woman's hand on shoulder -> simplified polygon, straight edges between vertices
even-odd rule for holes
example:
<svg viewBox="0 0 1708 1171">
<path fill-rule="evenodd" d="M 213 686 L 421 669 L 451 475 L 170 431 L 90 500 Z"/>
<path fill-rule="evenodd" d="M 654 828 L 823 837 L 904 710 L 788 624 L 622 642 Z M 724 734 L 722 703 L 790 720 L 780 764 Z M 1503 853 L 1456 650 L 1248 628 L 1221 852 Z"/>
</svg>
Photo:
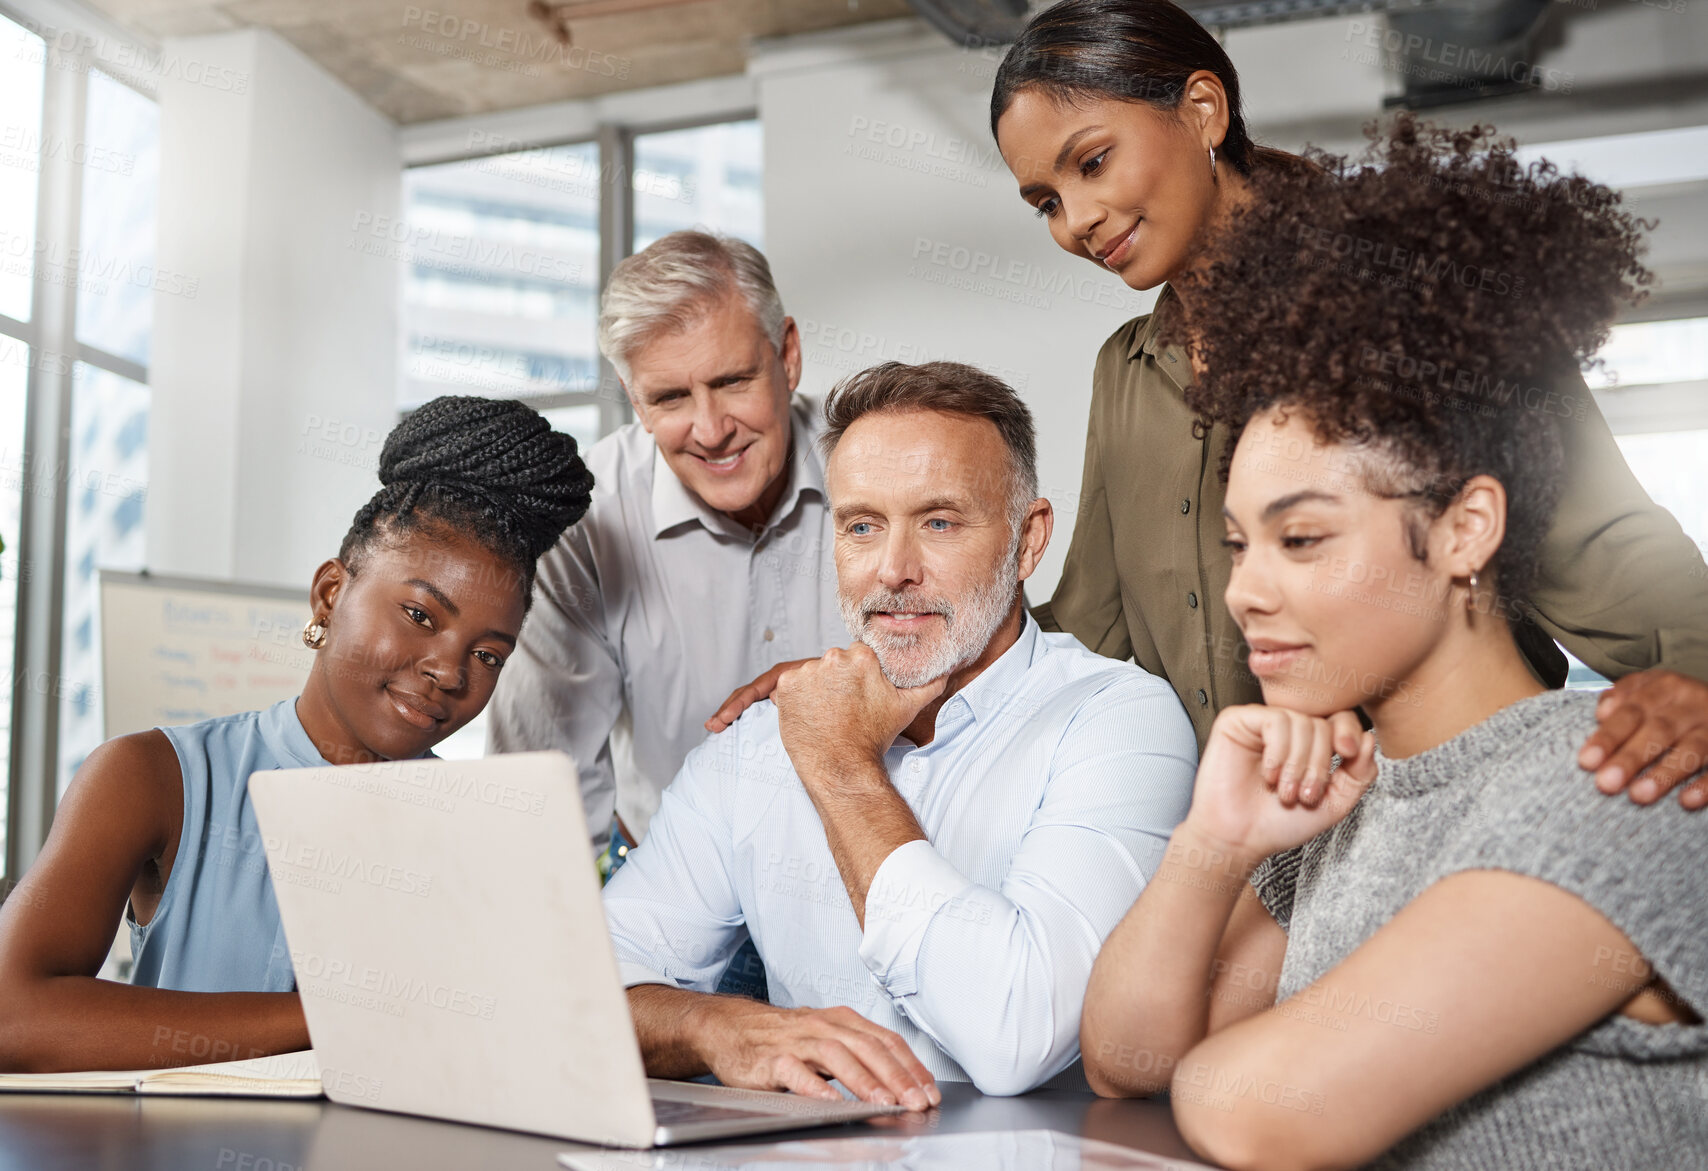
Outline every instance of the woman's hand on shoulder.
<svg viewBox="0 0 1708 1171">
<path fill-rule="evenodd" d="M 1374 733 L 1363 731 L 1354 712 L 1344 710 L 1324 719 L 1277 706 L 1242 705 L 1224 709 L 1215 720 L 1198 771 L 1188 822 L 1199 833 L 1255 861 L 1303 843 L 1338 822 L 1351 810 L 1375 776 Z M 1335 754 L 1341 757 L 1340 767 L 1330 767 Z"/>
<path fill-rule="evenodd" d="M 1679 793 L 1680 804 L 1689 811 L 1708 808 L 1708 689 L 1708 683 L 1667 669 L 1653 668 L 1624 676 L 1603 693 L 1596 707 L 1598 727 L 1582 747 L 1578 760 L 1580 767 L 1595 771 L 1595 782 L 1604 794 L 1628 792 L 1631 800 L 1641 805 L 1656 802 L 1686 779 L 1696 778 Z"/>
</svg>

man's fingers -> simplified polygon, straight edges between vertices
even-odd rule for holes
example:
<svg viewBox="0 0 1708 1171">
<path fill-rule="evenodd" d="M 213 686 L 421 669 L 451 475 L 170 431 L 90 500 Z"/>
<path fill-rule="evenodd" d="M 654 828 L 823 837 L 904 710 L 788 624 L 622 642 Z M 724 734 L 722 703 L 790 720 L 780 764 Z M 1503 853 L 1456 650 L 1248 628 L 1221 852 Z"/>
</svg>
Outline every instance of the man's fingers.
<svg viewBox="0 0 1708 1171">
<path fill-rule="evenodd" d="M 777 1057 L 772 1064 L 772 1088 L 782 1089 L 802 1096 L 831 1101 L 840 1101 L 842 1096 L 815 1071 L 799 1058 L 785 1054 Z"/>
<path fill-rule="evenodd" d="M 842 1040 L 850 1050 L 881 1084 L 888 1094 L 890 1101 L 898 1101 L 909 1109 L 919 1111 L 927 1110 L 931 1104 L 922 1085 L 903 1065 L 891 1049 L 878 1038 L 862 1030 L 849 1028 L 842 1034 Z"/>
<path fill-rule="evenodd" d="M 941 1104 L 941 1094 L 930 1071 L 919 1060 L 905 1040 L 899 1035 L 861 1017 L 856 1013 L 852 1013 L 854 1020 L 848 1024 L 848 1028 L 875 1040 L 899 1066 L 906 1076 L 924 1095 L 930 1105 Z"/>
<path fill-rule="evenodd" d="M 917 708 L 921 708 L 941 695 L 946 688 L 950 676 L 945 675 L 913 688 L 899 689 L 905 700 Z"/>
<path fill-rule="evenodd" d="M 843 1039 L 820 1035 L 808 1039 L 803 1048 L 803 1056 L 822 1072 L 839 1081 L 860 1100 L 893 1106 L 900 1096 L 888 1088 L 880 1078 L 852 1049 L 853 1033 L 847 1033 Z"/>
</svg>

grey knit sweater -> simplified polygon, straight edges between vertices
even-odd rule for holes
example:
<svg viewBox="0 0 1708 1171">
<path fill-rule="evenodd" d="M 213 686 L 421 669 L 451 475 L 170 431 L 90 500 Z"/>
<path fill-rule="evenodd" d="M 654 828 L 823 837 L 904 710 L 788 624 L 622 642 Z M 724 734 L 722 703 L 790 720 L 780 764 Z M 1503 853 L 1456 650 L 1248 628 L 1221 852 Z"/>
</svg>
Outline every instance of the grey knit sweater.
<svg viewBox="0 0 1708 1171">
<path fill-rule="evenodd" d="M 1574 759 L 1594 725 L 1594 694 L 1555 691 L 1520 701 L 1435 749 L 1398 761 L 1378 756 L 1378 777 L 1349 816 L 1308 843 L 1267 860 L 1251 878 L 1258 895 L 1289 935 L 1277 998 L 1293 996 L 1330 970 L 1431 884 L 1457 871 L 1497 868 L 1541 879 L 1583 898 L 1625 934 L 1645 959 L 1699 1017 L 1708 1017 L 1708 812 L 1686 813 L 1673 799 L 1647 808 L 1599 792 Z M 1386 1171 L 1483 1171 L 1708 1168 L 1708 1025 L 1649 1025 L 1615 1014 L 1528 1067 L 1458 1105 L 1403 1140 L 1373 1165 Z M 1387 1006 L 1399 1028 L 1430 1028 L 1429 1012 L 1421 1007 Z M 1609 977 L 1619 958 L 1605 959 Z"/>
</svg>

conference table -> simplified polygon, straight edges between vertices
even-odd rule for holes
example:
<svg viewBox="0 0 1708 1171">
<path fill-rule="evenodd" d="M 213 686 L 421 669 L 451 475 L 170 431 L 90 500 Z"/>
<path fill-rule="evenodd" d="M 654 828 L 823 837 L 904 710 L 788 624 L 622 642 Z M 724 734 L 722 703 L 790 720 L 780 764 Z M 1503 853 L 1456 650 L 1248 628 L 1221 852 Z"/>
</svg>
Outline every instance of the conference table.
<svg viewBox="0 0 1708 1171">
<path fill-rule="evenodd" d="M 557 1155 L 576 1146 L 563 1140 L 373 1111 L 316 1100 L 169 1098 L 159 1096 L 0 1094 L 0 1171 L 374 1171 L 385 1167 L 422 1171 L 558 1171 Z M 954 1164 L 984 1171 L 1051 1171 L 1077 1164 L 1037 1158 L 1038 1145 L 1000 1139 L 1018 1132 L 1050 1131 L 1102 1141 L 1159 1157 L 1145 1166 L 1166 1167 L 1197 1166 L 1162 1101 L 1106 1101 L 1084 1092 L 1045 1089 L 1014 1098 L 985 1097 L 965 1083 L 943 1083 L 944 1104 L 928 1113 L 791 1133 L 785 1139 L 888 1137 L 897 1141 L 876 1146 L 901 1153 L 919 1136 L 951 1136 L 938 1146 L 966 1151 L 967 1159 Z M 705 1144 L 658 1153 L 657 1167 L 706 1166 L 702 1155 L 729 1144 Z M 898 1154 L 893 1166 L 912 1167 L 918 1164 Z M 773 1140 L 742 1139 L 742 1146 Z M 887 1165 L 861 1161 L 861 1168 Z"/>
</svg>

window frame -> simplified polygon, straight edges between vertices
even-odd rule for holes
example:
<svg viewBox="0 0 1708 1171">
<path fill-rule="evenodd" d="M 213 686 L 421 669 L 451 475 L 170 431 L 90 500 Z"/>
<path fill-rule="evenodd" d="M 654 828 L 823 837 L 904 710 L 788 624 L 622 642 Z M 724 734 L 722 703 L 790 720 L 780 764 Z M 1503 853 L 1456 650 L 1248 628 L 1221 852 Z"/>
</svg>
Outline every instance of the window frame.
<svg viewBox="0 0 1708 1171">
<path fill-rule="evenodd" d="M 35 860 L 50 830 L 58 799 L 61 678 L 69 507 L 73 494 L 56 473 L 70 466 L 75 371 L 79 362 L 150 388 L 148 366 L 77 339 L 77 283 L 35 281 L 28 322 L 0 314 L 0 333 L 29 347 L 31 359 L 26 376 L 22 466 L 56 469 L 47 491 L 24 491 L 17 542 L 20 562 L 12 665 L 11 726 L 4 857 L 0 872 L 0 901 Z M 43 38 L 45 61 L 40 142 L 77 142 L 85 139 L 90 75 L 94 70 L 158 103 L 158 95 L 143 80 L 158 51 L 102 22 L 95 25 L 51 2 L 0 2 L 0 14 Z M 52 255 L 71 256 L 79 251 L 83 205 L 83 172 L 69 151 L 54 151 L 39 159 L 34 245 Z M 97 50 L 121 46 L 140 72 L 110 67 Z M 25 549 L 30 551 L 28 572 L 23 571 Z"/>
<path fill-rule="evenodd" d="M 633 253 L 635 204 L 633 185 L 635 138 L 642 136 L 760 118 L 751 83 L 746 77 L 670 87 L 661 92 L 620 94 L 588 102 L 564 103 L 401 128 L 400 141 L 405 169 L 488 158 L 533 149 L 597 144 L 599 168 L 599 260 L 595 296 L 600 298 L 616 265 Z M 600 353 L 598 382 L 594 389 L 528 397 L 528 404 L 542 411 L 584 405 L 599 407 L 601 437 L 634 420 L 632 407 L 609 360 Z M 487 149 L 469 149 L 469 142 L 491 140 L 494 123 L 507 127 L 505 137 Z"/>
</svg>

